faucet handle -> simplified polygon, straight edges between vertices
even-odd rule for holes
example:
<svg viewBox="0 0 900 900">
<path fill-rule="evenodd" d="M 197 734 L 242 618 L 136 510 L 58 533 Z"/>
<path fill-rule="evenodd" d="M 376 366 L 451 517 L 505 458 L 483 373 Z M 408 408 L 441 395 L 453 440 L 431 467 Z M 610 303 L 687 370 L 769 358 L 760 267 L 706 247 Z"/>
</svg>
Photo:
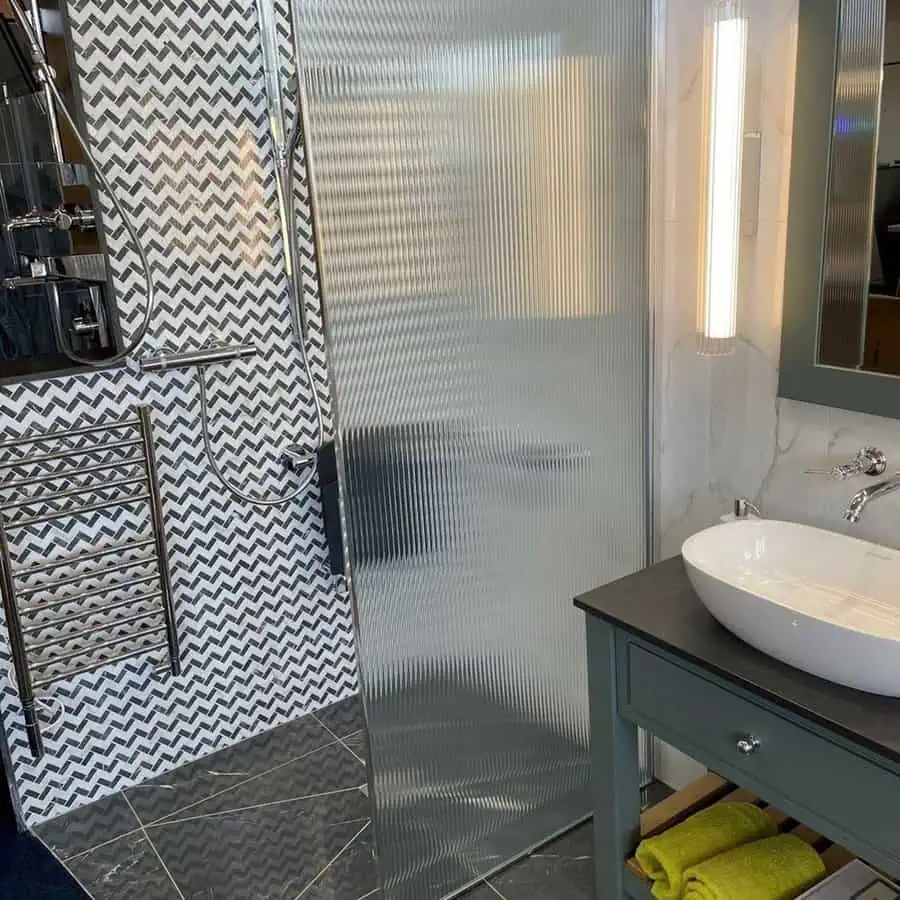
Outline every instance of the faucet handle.
<svg viewBox="0 0 900 900">
<path fill-rule="evenodd" d="M 829 469 L 805 469 L 805 474 L 828 476 L 836 480 L 846 480 L 857 475 L 863 474 L 873 476 L 883 475 L 887 467 L 887 459 L 884 452 L 874 447 L 866 447 L 859 450 L 855 457 L 848 462 Z"/>
</svg>

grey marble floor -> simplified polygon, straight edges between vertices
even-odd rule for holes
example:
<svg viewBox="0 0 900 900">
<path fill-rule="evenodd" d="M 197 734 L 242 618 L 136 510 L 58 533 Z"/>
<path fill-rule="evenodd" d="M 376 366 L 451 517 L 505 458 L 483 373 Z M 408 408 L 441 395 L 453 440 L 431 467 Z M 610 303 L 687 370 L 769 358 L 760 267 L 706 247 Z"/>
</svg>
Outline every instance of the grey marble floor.
<svg viewBox="0 0 900 900">
<path fill-rule="evenodd" d="M 355 697 L 93 804 L 39 827 L 36 832 L 95 900 L 356 900 L 379 897 L 371 829 L 364 757 L 363 711 Z"/>
<path fill-rule="evenodd" d="M 95 900 L 380 900 L 372 836 L 365 767 L 366 741 L 359 699 L 350 699 L 40 826 L 36 832 Z M 464 900 L 589 900 L 592 896 L 591 826 L 588 822 L 471 889 Z"/>
</svg>

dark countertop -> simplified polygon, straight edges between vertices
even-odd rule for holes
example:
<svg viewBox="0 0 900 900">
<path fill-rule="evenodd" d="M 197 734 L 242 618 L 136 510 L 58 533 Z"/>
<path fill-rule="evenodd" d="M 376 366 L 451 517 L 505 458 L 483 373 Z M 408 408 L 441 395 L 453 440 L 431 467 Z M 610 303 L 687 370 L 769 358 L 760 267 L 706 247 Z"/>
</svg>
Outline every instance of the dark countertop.
<svg viewBox="0 0 900 900">
<path fill-rule="evenodd" d="M 721 626 L 705 608 L 691 585 L 680 555 L 577 597 L 574 602 L 579 608 L 746 689 L 801 716 L 814 721 L 900 764 L 900 698 L 883 697 L 834 684 L 780 662 L 745 643 Z"/>
</svg>

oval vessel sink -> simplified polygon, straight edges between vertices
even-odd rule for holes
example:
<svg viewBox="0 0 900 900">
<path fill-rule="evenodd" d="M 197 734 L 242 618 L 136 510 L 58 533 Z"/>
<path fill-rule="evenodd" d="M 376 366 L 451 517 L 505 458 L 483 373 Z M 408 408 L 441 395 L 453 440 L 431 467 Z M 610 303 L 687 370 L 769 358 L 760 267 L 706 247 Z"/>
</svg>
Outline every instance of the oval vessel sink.
<svg viewBox="0 0 900 900">
<path fill-rule="evenodd" d="M 900 697 L 900 553 L 868 542 L 794 523 L 754 519 L 721 524 L 690 537 L 681 548 L 688 575 L 703 604 L 720 623 L 754 647 L 786 663 L 836 683 L 879 694 Z"/>
</svg>

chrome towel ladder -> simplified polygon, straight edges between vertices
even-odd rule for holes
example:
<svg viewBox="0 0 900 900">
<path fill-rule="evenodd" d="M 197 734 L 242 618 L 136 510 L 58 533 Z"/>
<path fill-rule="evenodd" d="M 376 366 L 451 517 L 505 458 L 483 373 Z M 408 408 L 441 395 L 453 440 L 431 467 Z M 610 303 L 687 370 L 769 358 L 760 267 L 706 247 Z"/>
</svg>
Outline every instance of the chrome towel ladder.
<svg viewBox="0 0 900 900">
<path fill-rule="evenodd" d="M 45 753 L 36 708 L 36 690 L 119 661 L 163 649 L 168 651 L 167 669 L 177 676 L 182 670 L 174 612 L 149 407 L 138 407 L 137 416 L 85 427 L 31 434 L 0 443 L 0 584 L 13 666 L 31 754 L 37 760 Z M 8 534 L 38 525 L 70 519 L 121 506 L 143 506 L 149 511 L 150 535 L 15 569 Z M 150 574 L 98 586 L 23 605 L 24 598 L 78 587 L 79 583 L 140 567 L 156 569 Z M 73 479 L 111 472 L 106 480 L 52 491 L 53 482 L 71 483 Z M 102 631 L 118 630 L 129 625 L 128 631 L 72 650 L 69 642 L 83 643 Z M 87 619 L 115 611 L 119 618 L 100 625 L 87 625 Z M 77 572 L 47 581 L 36 580 L 62 568 Z M 116 469 L 140 470 L 140 476 L 116 478 Z M 133 588 L 156 583 L 149 593 L 131 594 Z M 108 500 L 108 493 L 128 489 L 127 495 Z M 77 627 L 76 632 L 59 633 L 60 626 Z M 42 450 L 56 442 L 63 446 L 48 453 Z M 48 609 L 65 611 L 46 619 Z M 27 515 L 27 509 L 37 507 L 41 515 Z M 24 488 L 38 488 L 34 493 L 22 493 Z M 159 634 L 161 640 L 146 644 Z M 118 458 L 107 458 L 115 450 Z"/>
</svg>

